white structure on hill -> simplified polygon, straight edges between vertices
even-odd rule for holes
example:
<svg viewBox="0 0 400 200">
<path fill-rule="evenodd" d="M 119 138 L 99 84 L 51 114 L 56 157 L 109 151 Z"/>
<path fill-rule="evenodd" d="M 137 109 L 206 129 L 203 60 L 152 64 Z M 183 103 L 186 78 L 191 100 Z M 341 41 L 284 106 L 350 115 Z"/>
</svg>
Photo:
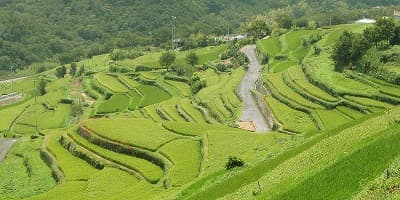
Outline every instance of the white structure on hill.
<svg viewBox="0 0 400 200">
<path fill-rule="evenodd" d="M 395 19 L 400 19 L 400 11 L 397 11 L 395 10 L 393 15 Z"/>
<path fill-rule="evenodd" d="M 376 20 L 372 19 L 364 18 L 362 19 L 361 19 L 355 22 L 355 23 L 360 24 L 371 24 L 376 23 Z"/>
</svg>

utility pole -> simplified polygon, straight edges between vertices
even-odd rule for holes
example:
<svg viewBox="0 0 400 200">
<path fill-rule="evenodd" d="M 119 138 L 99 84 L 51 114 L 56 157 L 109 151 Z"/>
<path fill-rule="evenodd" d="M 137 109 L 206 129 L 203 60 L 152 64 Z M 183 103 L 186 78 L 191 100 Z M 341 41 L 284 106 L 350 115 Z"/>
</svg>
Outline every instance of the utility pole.
<svg viewBox="0 0 400 200">
<path fill-rule="evenodd" d="M 175 51 L 175 47 L 176 33 L 176 19 L 178 19 L 174 16 L 172 16 L 172 42 L 171 40 L 172 44 L 172 51 Z"/>
</svg>

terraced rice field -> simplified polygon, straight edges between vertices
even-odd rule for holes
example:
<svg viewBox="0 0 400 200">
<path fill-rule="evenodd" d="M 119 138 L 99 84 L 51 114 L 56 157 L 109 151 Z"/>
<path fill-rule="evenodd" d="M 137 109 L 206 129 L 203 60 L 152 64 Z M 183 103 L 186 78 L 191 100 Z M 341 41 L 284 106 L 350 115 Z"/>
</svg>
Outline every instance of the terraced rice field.
<svg viewBox="0 0 400 200">
<path fill-rule="evenodd" d="M 88 74 L 76 77 L 55 78 L 53 71 L 40 74 L 47 82 L 45 95 L 33 99 L 33 77 L 15 82 L 16 91 L 25 92 L 22 101 L 0 107 L 0 137 L 15 137 L 17 141 L 4 161 L 0 162 L 0 199 L 77 199 L 297 199 L 398 199 L 399 148 L 400 98 L 400 87 L 369 76 L 348 70 L 343 73 L 336 73 L 329 53 L 335 41 L 345 29 L 362 32 L 364 25 L 342 25 L 315 30 L 291 30 L 283 35 L 256 42 L 260 52 L 270 57 L 270 64 L 265 66 L 254 96 L 265 115 L 273 120 L 274 130 L 265 134 L 254 133 L 236 128 L 243 104 L 236 94 L 237 87 L 246 71 L 240 66 L 228 72 L 219 72 L 211 68 L 198 73 L 207 86 L 194 95 L 188 83 L 168 80 L 167 74 L 176 76 L 173 71 L 158 70 L 145 72 L 107 73 L 111 56 L 107 54 L 79 62 L 78 66 L 85 64 Z M 118 65 L 133 68 L 139 65 L 161 68 L 157 61 L 161 53 L 154 52 L 135 59 L 118 61 Z M 227 49 L 228 45 L 194 50 L 199 56 L 199 65 L 209 61 L 220 62 L 218 56 Z M 301 41 L 314 34 L 321 34 L 322 39 L 315 44 L 323 50 L 319 56 L 313 55 L 309 46 L 303 46 Z M 228 170 L 226 166 L 232 156 L 244 160 L 244 166 Z M 178 52 L 176 64 L 185 64 L 187 52 Z M 8 84 L 0 92 L 7 93 L 12 92 Z"/>
</svg>

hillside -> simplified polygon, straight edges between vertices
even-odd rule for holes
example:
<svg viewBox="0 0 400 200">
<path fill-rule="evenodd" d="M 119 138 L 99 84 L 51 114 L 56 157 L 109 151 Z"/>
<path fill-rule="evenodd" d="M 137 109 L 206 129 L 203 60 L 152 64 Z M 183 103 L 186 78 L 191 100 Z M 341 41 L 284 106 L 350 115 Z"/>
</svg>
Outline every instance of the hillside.
<svg viewBox="0 0 400 200">
<path fill-rule="evenodd" d="M 272 131 L 265 133 L 256 133 L 240 129 L 236 125 L 245 105 L 235 92 L 247 69 L 246 62 L 240 62 L 243 55 L 235 52 L 246 44 L 236 43 L 177 52 L 175 62 L 197 72 L 189 75 L 179 74 L 177 67 L 169 70 L 156 61 L 166 52 L 146 54 L 137 58 L 126 58 L 115 63 L 111 62 L 110 54 L 104 54 L 76 63 L 76 73 L 71 73 L 74 65 L 67 65 L 67 75 L 61 76 L 53 70 L 10 83 L 1 83 L 1 94 L 24 94 L 11 101 L 0 99 L 0 137 L 9 137 L 17 139 L 5 160 L 0 163 L 0 199 L 205 199 L 364 199 L 397 198 L 400 192 L 398 188 L 400 116 L 400 86 L 377 79 L 369 75 L 346 69 L 343 73 L 337 72 L 330 54 L 337 40 L 344 31 L 363 32 L 369 25 L 346 24 L 315 29 L 293 29 L 281 35 L 257 41 L 257 47 L 260 57 L 269 56 L 269 63 L 262 66 L 260 82 L 252 93 L 264 116 L 273 122 Z M 199 56 L 196 66 L 187 66 L 186 59 L 191 52 Z M 228 56 L 231 63 L 220 59 L 223 54 Z M 46 93 L 40 95 L 42 82 Z M 317 55 L 315 46 L 321 50 Z"/>
<path fill-rule="evenodd" d="M 296 19 L 296 24 L 307 24 L 307 20 L 315 21 L 320 26 L 326 25 L 331 22 L 336 24 L 349 22 L 359 17 L 366 16 L 372 17 L 381 12 L 391 14 L 393 9 L 375 10 L 370 10 L 374 6 L 398 5 L 398 0 L 382 1 L 310 1 L 290 1 L 289 7 L 287 1 L 276 1 L 268 0 L 258 1 L 236 0 L 232 1 L 222 0 L 206 0 L 196 1 L 190 0 L 180 1 L 176 0 L 160 1 L 129 1 L 125 0 L 111 1 L 105 0 L 95 1 L 83 0 L 79 1 L 71 0 L 59 0 L 55 1 L 45 0 L 38 1 L 34 0 L 19 1 L 1 0 L 0 5 L 0 25 L 1 29 L 0 46 L 0 70 L 10 70 L 23 69 L 34 63 L 50 68 L 59 65 L 81 60 L 83 58 L 110 52 L 116 48 L 123 48 L 141 45 L 146 45 L 150 43 L 149 32 L 153 33 L 153 45 L 168 47 L 171 29 L 171 16 L 177 16 L 177 36 L 182 39 L 189 38 L 191 34 L 200 34 L 195 37 L 202 41 L 205 35 L 225 35 L 228 31 L 237 32 L 241 30 L 245 21 L 258 14 L 270 14 L 279 24 L 279 19 L 287 15 Z M 329 10 L 329 16 L 325 13 Z"/>
</svg>

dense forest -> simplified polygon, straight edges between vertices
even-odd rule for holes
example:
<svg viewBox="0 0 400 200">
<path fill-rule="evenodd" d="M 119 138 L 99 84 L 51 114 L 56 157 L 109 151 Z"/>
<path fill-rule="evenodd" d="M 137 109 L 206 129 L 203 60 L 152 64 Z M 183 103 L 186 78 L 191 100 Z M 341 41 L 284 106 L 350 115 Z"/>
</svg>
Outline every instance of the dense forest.
<svg viewBox="0 0 400 200">
<path fill-rule="evenodd" d="M 272 19 L 271 23 L 285 24 L 284 28 L 291 25 L 306 26 L 311 22 L 318 26 L 333 24 L 346 23 L 363 16 L 370 17 L 391 13 L 394 9 L 386 8 L 377 10 L 376 6 L 389 6 L 399 4 L 400 0 L 371 0 L 367 1 L 347 0 L 336 1 L 332 0 L 193 0 L 150 0 L 144 1 L 131 0 L 0 0 L 0 70 L 13 70 L 22 69 L 34 63 L 45 63 L 63 64 L 111 51 L 117 48 L 123 48 L 149 44 L 151 34 L 153 45 L 164 47 L 168 47 L 171 30 L 172 16 L 177 16 L 177 37 L 182 39 L 189 38 L 203 38 L 210 35 L 225 35 L 229 30 L 239 32 L 252 17 L 260 14 L 268 16 Z M 286 20 L 290 18 L 290 24 Z"/>
</svg>

